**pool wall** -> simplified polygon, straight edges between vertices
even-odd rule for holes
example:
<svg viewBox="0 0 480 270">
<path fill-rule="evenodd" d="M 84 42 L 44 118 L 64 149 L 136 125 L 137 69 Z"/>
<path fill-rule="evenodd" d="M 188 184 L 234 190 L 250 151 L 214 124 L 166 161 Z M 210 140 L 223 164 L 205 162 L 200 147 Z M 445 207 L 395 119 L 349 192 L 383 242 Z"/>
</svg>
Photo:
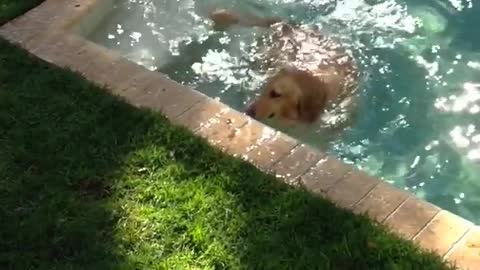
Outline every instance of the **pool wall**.
<svg viewBox="0 0 480 270">
<path fill-rule="evenodd" d="M 384 224 L 401 237 L 415 242 L 424 249 L 431 250 L 448 260 L 456 262 L 461 269 L 480 269 L 480 228 L 456 215 L 417 198 L 412 194 L 402 191 L 379 179 L 374 178 L 319 151 L 265 125 L 197 91 L 171 80 L 161 73 L 151 71 L 124 58 L 112 51 L 88 41 L 83 37 L 95 28 L 111 7 L 113 0 L 48 0 L 36 8 L 0 28 L 0 35 L 49 63 L 75 71 L 135 106 L 150 109 L 162 113 L 173 123 L 187 128 L 229 154 L 243 158 L 264 171 L 276 175 L 279 181 L 304 188 L 358 214 L 367 214 L 372 220 Z"/>
</svg>

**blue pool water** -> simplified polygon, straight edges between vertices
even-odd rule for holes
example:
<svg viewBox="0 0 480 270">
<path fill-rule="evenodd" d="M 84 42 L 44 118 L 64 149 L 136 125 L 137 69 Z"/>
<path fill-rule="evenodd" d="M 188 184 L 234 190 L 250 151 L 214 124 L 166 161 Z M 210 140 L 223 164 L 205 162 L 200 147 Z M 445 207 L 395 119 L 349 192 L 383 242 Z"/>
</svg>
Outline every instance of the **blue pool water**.
<svg viewBox="0 0 480 270">
<path fill-rule="evenodd" d="M 480 2 L 465 0 L 250 0 L 118 0 L 101 25 L 88 36 L 91 40 L 118 51 L 128 58 L 149 68 L 167 73 L 173 79 L 191 86 L 240 110 L 257 94 L 264 78 L 262 73 L 249 63 L 255 57 L 256 39 L 262 31 L 238 27 L 225 32 L 213 32 L 205 19 L 205 15 L 214 8 L 230 8 L 259 15 L 276 15 L 299 23 L 317 25 L 353 52 L 363 73 L 363 79 L 360 91 L 360 111 L 350 128 L 330 139 L 317 128 L 311 128 L 307 131 L 285 130 L 303 141 L 325 150 L 373 175 L 377 176 L 428 201 L 475 222 L 480 221 Z"/>
</svg>

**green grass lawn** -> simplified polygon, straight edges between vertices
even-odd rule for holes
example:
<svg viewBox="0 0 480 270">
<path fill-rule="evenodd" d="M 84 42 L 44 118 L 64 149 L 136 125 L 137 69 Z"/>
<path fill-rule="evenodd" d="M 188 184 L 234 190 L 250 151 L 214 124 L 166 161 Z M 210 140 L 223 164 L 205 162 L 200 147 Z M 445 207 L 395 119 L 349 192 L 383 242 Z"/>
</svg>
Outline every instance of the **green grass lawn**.
<svg viewBox="0 0 480 270">
<path fill-rule="evenodd" d="M 0 39 L 0 269 L 166 269 L 333 269 L 337 270 L 384 269 L 452 269 L 435 256 L 421 252 L 410 243 L 400 240 L 367 220 L 335 207 L 330 203 L 307 193 L 281 184 L 272 177 L 260 172 L 249 164 L 222 154 L 185 130 L 174 126 L 160 115 L 136 109 L 117 99 L 73 73 L 46 64 Z M 0 21 L 5 21 L 39 1 L 0 0 Z"/>
</svg>

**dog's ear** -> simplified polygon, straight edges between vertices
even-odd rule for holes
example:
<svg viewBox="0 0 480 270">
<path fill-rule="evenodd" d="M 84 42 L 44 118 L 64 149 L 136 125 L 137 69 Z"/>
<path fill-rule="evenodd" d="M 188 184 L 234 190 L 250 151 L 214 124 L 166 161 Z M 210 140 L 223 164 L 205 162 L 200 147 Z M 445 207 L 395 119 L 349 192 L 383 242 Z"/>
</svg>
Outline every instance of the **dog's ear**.
<svg viewBox="0 0 480 270">
<path fill-rule="evenodd" d="M 320 113 L 323 108 L 320 108 L 316 103 L 316 102 L 306 97 L 301 97 L 301 98 L 297 104 L 297 108 L 300 118 L 304 121 L 310 123 L 316 121 Z"/>
<path fill-rule="evenodd" d="M 327 100 L 327 94 L 324 88 L 325 84 L 320 80 L 309 74 L 303 74 L 303 76 L 298 77 L 298 83 L 301 90 L 301 94 L 298 98 L 297 103 L 297 109 L 301 119 L 307 122 L 312 122 L 316 121 L 321 112 L 325 109 L 326 104 Z"/>
</svg>

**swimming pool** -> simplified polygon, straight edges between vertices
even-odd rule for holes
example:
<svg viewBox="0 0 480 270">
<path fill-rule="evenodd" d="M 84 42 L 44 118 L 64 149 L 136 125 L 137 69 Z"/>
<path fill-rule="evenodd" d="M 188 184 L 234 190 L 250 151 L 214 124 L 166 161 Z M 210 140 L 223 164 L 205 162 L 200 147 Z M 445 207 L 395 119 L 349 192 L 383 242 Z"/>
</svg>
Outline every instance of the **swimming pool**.
<svg viewBox="0 0 480 270">
<path fill-rule="evenodd" d="M 213 32 L 204 18 L 211 9 L 222 7 L 263 15 L 275 15 L 297 22 L 319 26 L 353 52 L 363 72 L 363 79 L 360 91 L 360 110 L 356 119 L 349 128 L 333 138 L 326 138 L 320 129 L 284 130 L 293 136 L 333 154 L 339 158 L 441 207 L 477 223 L 480 219 L 480 32 L 480 3 L 466 0 L 343 0 L 198 0 L 117 0 L 114 7 L 99 27 L 89 34 L 89 39 L 121 53 L 131 60 L 169 75 L 172 79 L 195 88 L 241 111 L 257 93 L 265 75 L 250 64 L 255 57 L 255 41 L 262 31 L 238 27 L 225 32 Z"/>
</svg>

